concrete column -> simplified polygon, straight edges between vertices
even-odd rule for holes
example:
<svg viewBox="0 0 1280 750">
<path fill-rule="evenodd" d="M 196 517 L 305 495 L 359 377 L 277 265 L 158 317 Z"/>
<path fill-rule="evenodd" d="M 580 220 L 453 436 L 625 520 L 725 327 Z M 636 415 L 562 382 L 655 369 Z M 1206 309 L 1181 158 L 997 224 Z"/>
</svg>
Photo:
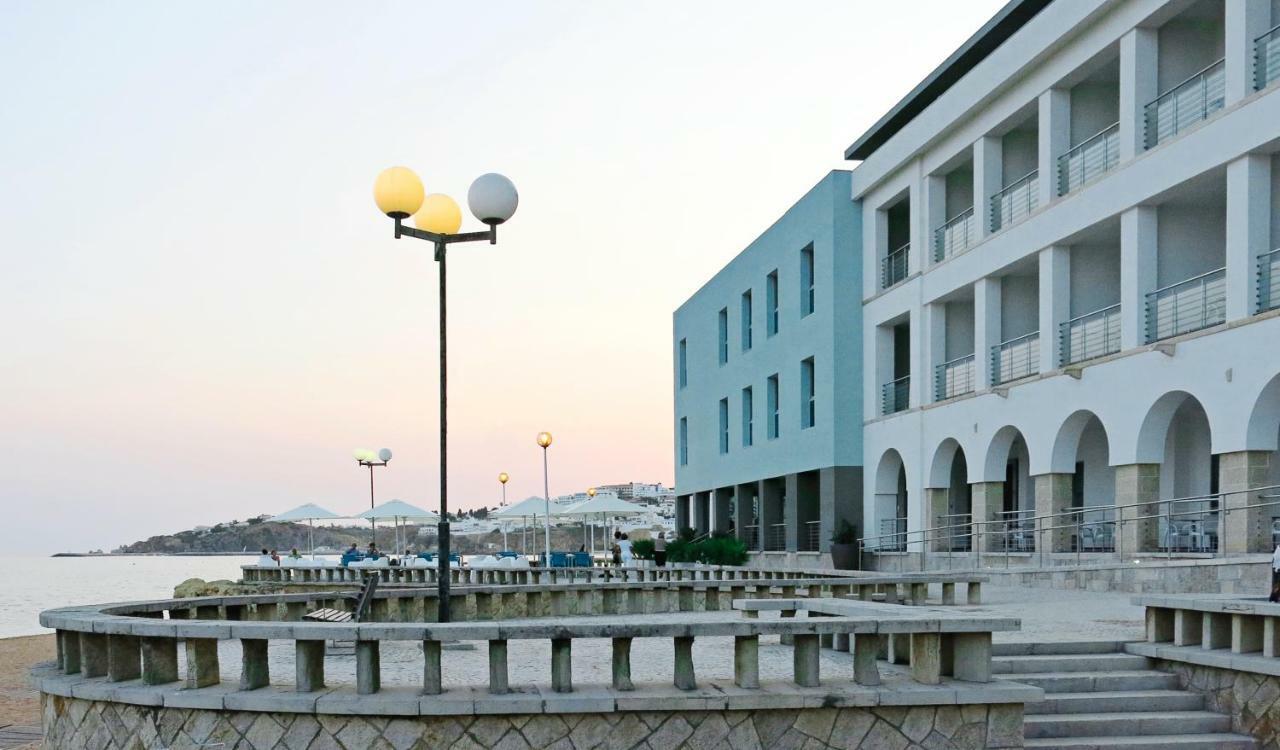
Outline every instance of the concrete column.
<svg viewBox="0 0 1280 750">
<path fill-rule="evenodd" d="M 990 208 L 990 198 L 1003 188 L 1002 140 L 997 136 L 984 136 L 975 141 L 973 148 L 974 210 L 975 219 L 978 223 L 978 238 L 984 238 L 991 233 Z"/>
<path fill-rule="evenodd" d="M 83 677 L 98 677 L 107 674 L 108 668 L 107 635 L 82 632 L 79 635 L 80 671 Z"/>
<path fill-rule="evenodd" d="M 1255 53 L 1254 41 L 1272 26 L 1269 0 L 1228 0 L 1225 4 L 1225 68 L 1226 80 L 1225 97 L 1227 106 L 1252 94 L 1255 89 L 1254 67 Z"/>
<path fill-rule="evenodd" d="M 734 511 L 734 525 L 737 538 L 748 544 L 748 551 L 756 551 L 751 546 L 751 541 L 747 528 L 753 524 L 752 510 L 758 487 L 757 483 L 738 484 L 734 489 L 735 496 Z"/>
<path fill-rule="evenodd" d="M 735 636 L 734 664 L 735 668 L 735 685 L 740 688 L 754 689 L 759 687 L 759 638 L 755 635 L 748 635 L 744 636 Z"/>
<path fill-rule="evenodd" d="M 1115 500 L 1117 507 L 1139 503 L 1136 507 L 1121 508 L 1120 519 L 1131 519 L 1141 516 L 1155 515 L 1158 509 L 1160 464 L 1127 464 L 1114 466 Z M 1158 523 L 1156 519 L 1144 519 L 1125 522 L 1120 530 L 1117 545 L 1117 553 L 1123 557 L 1154 550 L 1157 545 Z"/>
<path fill-rule="evenodd" d="M 1073 474 L 1065 473 L 1047 473 L 1033 476 L 1035 505 L 1036 516 L 1044 516 L 1065 512 L 1071 508 Z M 1068 519 L 1063 517 L 1044 519 L 1037 522 L 1037 550 L 1041 544 L 1045 545 L 1044 552 L 1070 552 L 1072 530 L 1066 527 Z M 1052 527 L 1062 527 L 1047 531 L 1042 531 Z"/>
<path fill-rule="evenodd" d="M 817 687 L 820 683 L 820 643 L 819 636 L 815 634 L 796 634 L 793 638 L 793 678 L 795 683 L 802 687 Z"/>
<path fill-rule="evenodd" d="M 677 533 L 682 530 L 691 527 L 689 507 L 690 496 L 684 495 L 676 498 L 675 508 L 676 516 L 675 520 Z"/>
<path fill-rule="evenodd" d="M 864 534 L 862 498 L 862 467 L 838 466 L 819 469 L 819 517 L 821 521 L 820 551 L 829 553 L 832 534 L 839 528 L 842 521 L 848 522 L 856 528 L 860 536 Z"/>
<path fill-rule="evenodd" d="M 999 548 L 995 524 L 978 525 L 983 522 L 996 520 L 1003 507 L 1004 485 L 1000 482 L 979 482 L 971 484 L 971 512 L 974 525 L 974 551 L 995 551 Z"/>
<path fill-rule="evenodd" d="M 268 643 L 266 639 L 241 639 L 242 653 L 242 666 L 239 690 L 252 690 L 267 686 L 270 680 L 269 675 Z"/>
<path fill-rule="evenodd" d="M 924 204 L 921 208 L 922 234 L 922 242 L 918 247 L 914 242 L 910 250 L 911 262 L 909 269 L 913 272 L 922 271 L 934 262 L 935 244 L 935 231 L 944 224 L 947 218 L 945 200 L 945 177 L 938 175 L 930 175 L 924 178 Z M 916 210 L 914 204 L 911 209 Z"/>
<path fill-rule="evenodd" d="M 790 552 L 798 551 L 800 534 L 799 503 L 800 490 L 799 483 L 799 476 L 793 473 L 786 475 L 784 479 L 785 485 L 783 516 L 782 520 L 785 525 L 785 533 L 786 537 L 785 549 Z"/>
<path fill-rule="evenodd" d="M 908 408 L 916 408 L 926 403 L 925 396 L 929 389 L 925 385 L 931 381 L 924 373 L 928 343 L 926 333 L 926 322 L 920 310 L 914 309 L 909 312 L 908 324 L 909 330 L 909 349 L 908 354 L 910 379 L 908 383 Z"/>
<path fill-rule="evenodd" d="M 321 690 L 325 687 L 324 674 L 324 660 L 326 644 L 325 640 L 295 640 L 295 646 L 296 688 L 297 692 L 312 692 Z"/>
<path fill-rule="evenodd" d="M 218 643 L 217 639 L 193 638 L 186 638 L 184 642 L 186 654 L 186 688 L 191 689 L 205 687 L 218 684 L 220 679 L 217 647 Z"/>
<path fill-rule="evenodd" d="M 1228 164 L 1226 179 L 1226 316 L 1228 321 L 1242 319 L 1254 314 L 1257 309 L 1257 259 L 1259 254 L 1271 250 L 1271 156 L 1267 154 L 1249 154 Z M 1243 1 L 1228 6 L 1244 5 Z"/>
<path fill-rule="evenodd" d="M 854 679 L 857 684 L 865 686 L 876 686 L 880 684 L 877 662 L 877 656 L 879 651 L 880 639 L 876 633 L 854 633 L 853 638 L 854 666 Z"/>
<path fill-rule="evenodd" d="M 1254 489 L 1268 485 L 1270 453 L 1266 451 L 1241 451 L 1219 454 L 1219 490 L 1224 493 L 1223 504 L 1229 512 L 1225 512 L 1219 542 L 1226 553 L 1267 552 L 1272 550 L 1270 533 L 1272 519 L 1280 516 L 1280 506 L 1275 506 L 1237 510 L 1232 509 L 1265 502 Z"/>
<path fill-rule="evenodd" d="M 572 638 L 554 638 L 550 641 L 552 646 L 551 663 L 552 687 L 555 692 L 562 693 L 572 692 Z"/>
<path fill-rule="evenodd" d="M 1145 150 L 1144 133 L 1144 106 L 1154 100 L 1158 94 L 1158 71 L 1157 62 L 1158 36 L 1156 28 L 1134 28 L 1122 36 L 1120 42 L 1120 93 L 1119 154 L 1121 162 L 1128 161 Z"/>
<path fill-rule="evenodd" d="M 984 277 L 974 283 L 974 303 L 975 383 L 976 391 L 988 389 L 992 386 L 991 349 L 1001 343 L 1001 280 L 997 277 Z"/>
<path fill-rule="evenodd" d="M 692 653 L 694 637 L 674 637 L 674 685 L 677 689 L 686 690 L 692 690 L 696 688 L 696 681 Z"/>
<path fill-rule="evenodd" d="M 770 524 L 780 522 L 780 508 L 781 488 L 777 487 L 777 482 L 770 480 L 759 480 L 758 485 L 758 492 L 760 515 L 759 520 L 758 551 L 763 552 L 768 549 L 768 543 Z"/>
<path fill-rule="evenodd" d="M 509 692 L 508 675 L 508 642 L 504 639 L 494 639 L 489 641 L 489 693 L 494 694 L 505 694 Z"/>
<path fill-rule="evenodd" d="M 910 666 L 912 679 L 922 684 L 936 685 L 940 683 L 942 658 L 940 633 L 912 633 L 910 637 Z"/>
<path fill-rule="evenodd" d="M 614 690 L 623 691 L 630 691 L 635 689 L 631 679 L 631 664 L 630 655 L 632 642 L 632 638 L 612 638 L 612 686 Z"/>
<path fill-rule="evenodd" d="M 1121 349 L 1129 349 L 1147 343 L 1146 319 L 1146 295 L 1157 288 L 1157 209 L 1152 206 L 1137 206 L 1121 213 Z"/>
<path fill-rule="evenodd" d="M 1178 609 L 1174 611 L 1173 646 L 1199 646 L 1202 641 L 1202 620 L 1201 611 Z"/>
<path fill-rule="evenodd" d="M 141 675 L 140 643 L 138 637 L 131 635 L 114 635 L 108 635 L 108 679 L 113 682 L 136 679 Z"/>
<path fill-rule="evenodd" d="M 141 679 L 145 685 L 160 685 L 178 681 L 177 640 L 173 638 L 143 637 L 141 641 Z"/>
<path fill-rule="evenodd" d="M 441 642 L 437 640 L 423 640 L 424 668 L 423 693 L 427 695 L 439 695 L 442 691 L 441 666 Z"/>
<path fill-rule="evenodd" d="M 79 633 L 74 631 L 57 630 L 57 640 L 61 644 L 59 649 L 60 661 L 59 666 L 65 674 L 75 674 L 80 672 L 80 662 Z"/>
<path fill-rule="evenodd" d="M 926 223 L 921 221 L 921 208 L 926 201 L 925 194 L 928 190 L 926 182 L 921 179 L 912 179 L 909 188 L 909 218 L 908 239 L 910 246 L 908 251 L 907 270 L 908 276 L 922 270 L 923 249 L 926 245 L 929 229 Z M 886 246 L 883 252 L 877 254 L 876 289 L 880 288 L 880 274 L 879 259 L 885 257 L 886 253 L 898 249 Z M 912 166 L 912 172 L 918 172 L 920 164 L 919 159 Z"/>
<path fill-rule="evenodd" d="M 990 631 L 977 633 L 958 633 L 951 636 L 951 673 L 955 679 L 976 682 L 991 682 L 992 638 Z"/>
<path fill-rule="evenodd" d="M 375 640 L 358 640 L 355 645 L 356 667 L 356 681 L 357 693 L 363 695 L 377 694 L 380 690 L 380 643 Z"/>
<path fill-rule="evenodd" d="M 1070 89 L 1054 88 L 1041 93 L 1038 103 L 1038 170 L 1039 204 L 1043 207 L 1058 196 L 1058 158 L 1070 148 Z"/>
<path fill-rule="evenodd" d="M 1039 290 L 1040 372 L 1045 373 L 1058 368 L 1060 350 L 1059 341 L 1060 325 L 1070 318 L 1070 252 L 1067 246 L 1052 246 L 1042 250 L 1039 255 Z"/>
<path fill-rule="evenodd" d="M 1252 615 L 1232 614 L 1232 653 L 1242 654 L 1260 652 L 1263 648 L 1263 622 L 1264 618 Z"/>
<path fill-rule="evenodd" d="M 711 492 L 698 492 L 694 496 L 695 507 L 694 514 L 695 531 L 700 535 L 708 533 L 711 529 L 710 520 L 710 501 Z"/>
<path fill-rule="evenodd" d="M 921 328 L 925 340 L 921 343 L 924 349 L 922 356 L 921 371 L 922 386 L 920 403 L 933 403 L 941 400 L 938 393 L 936 373 L 938 365 L 945 363 L 946 324 L 945 304 L 941 303 L 925 304 L 921 311 L 923 322 Z"/>
<path fill-rule="evenodd" d="M 711 530 L 716 533 L 728 533 L 730 525 L 730 507 L 734 491 L 734 487 L 722 487 L 713 490 L 712 497 Z"/>
<path fill-rule="evenodd" d="M 943 524 L 941 516 L 948 514 L 949 502 L 949 488 L 925 488 L 925 494 L 927 514 L 922 524 L 923 528 L 935 528 Z M 950 530 L 946 531 L 935 531 L 933 536 L 929 541 L 929 549 L 936 551 L 946 551 L 948 547 Z"/>
</svg>

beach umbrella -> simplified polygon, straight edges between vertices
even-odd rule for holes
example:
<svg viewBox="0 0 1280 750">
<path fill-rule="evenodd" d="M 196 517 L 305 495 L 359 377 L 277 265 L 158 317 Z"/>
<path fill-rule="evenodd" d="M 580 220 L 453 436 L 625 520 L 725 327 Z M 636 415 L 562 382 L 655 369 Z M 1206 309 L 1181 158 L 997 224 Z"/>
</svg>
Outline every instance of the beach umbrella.
<svg viewBox="0 0 1280 750">
<path fill-rule="evenodd" d="M 439 515 L 433 512 L 397 499 L 393 499 L 376 506 L 355 516 L 355 517 L 375 522 L 380 519 L 391 519 L 397 524 L 396 539 L 397 550 L 402 549 L 399 545 L 398 525 L 401 520 L 439 521 Z"/>
<path fill-rule="evenodd" d="M 527 498 L 520 502 L 500 510 L 490 515 L 500 519 L 521 519 L 522 525 L 522 540 L 524 536 L 524 530 L 527 526 L 527 519 L 532 517 L 536 527 L 536 519 L 544 514 L 544 499 L 536 496 Z M 522 544 L 525 552 L 527 552 L 527 541 Z"/>
<path fill-rule="evenodd" d="M 554 515 L 585 518 L 600 516 L 602 523 L 606 517 L 638 515 L 643 515 L 647 511 L 643 506 L 623 500 L 612 493 L 601 493 L 587 500 L 557 511 Z M 594 547 L 594 534 L 592 538 Z"/>
<path fill-rule="evenodd" d="M 326 520 L 339 519 L 343 517 L 313 503 L 307 503 L 268 519 L 273 522 L 287 522 L 308 521 L 310 528 L 310 550 L 314 560 L 314 520 Z"/>
</svg>

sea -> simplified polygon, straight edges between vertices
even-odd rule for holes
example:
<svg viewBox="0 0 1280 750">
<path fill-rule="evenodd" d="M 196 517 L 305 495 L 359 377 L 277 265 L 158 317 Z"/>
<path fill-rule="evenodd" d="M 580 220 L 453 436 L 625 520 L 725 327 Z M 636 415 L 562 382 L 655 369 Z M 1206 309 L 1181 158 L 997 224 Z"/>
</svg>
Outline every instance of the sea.
<svg viewBox="0 0 1280 750">
<path fill-rule="evenodd" d="M 53 632 L 40 626 L 38 616 L 41 611 L 56 607 L 170 597 L 176 585 L 189 578 L 239 580 L 241 565 L 256 562 L 257 556 L 96 556 L 74 557 L 0 557 L 0 638 Z"/>
</svg>

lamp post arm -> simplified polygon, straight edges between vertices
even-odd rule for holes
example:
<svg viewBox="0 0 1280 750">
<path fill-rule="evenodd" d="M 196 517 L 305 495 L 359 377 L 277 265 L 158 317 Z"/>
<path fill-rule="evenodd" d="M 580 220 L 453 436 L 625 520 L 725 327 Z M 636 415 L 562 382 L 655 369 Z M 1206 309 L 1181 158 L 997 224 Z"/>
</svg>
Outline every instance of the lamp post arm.
<svg viewBox="0 0 1280 750">
<path fill-rule="evenodd" d="M 412 237 L 437 244 L 449 244 L 478 241 L 486 241 L 492 244 L 496 244 L 496 226 L 492 226 L 489 230 L 481 232 L 471 232 L 452 234 L 440 234 L 405 225 L 401 219 L 395 219 L 395 237 L 398 239 L 404 236 Z"/>
</svg>

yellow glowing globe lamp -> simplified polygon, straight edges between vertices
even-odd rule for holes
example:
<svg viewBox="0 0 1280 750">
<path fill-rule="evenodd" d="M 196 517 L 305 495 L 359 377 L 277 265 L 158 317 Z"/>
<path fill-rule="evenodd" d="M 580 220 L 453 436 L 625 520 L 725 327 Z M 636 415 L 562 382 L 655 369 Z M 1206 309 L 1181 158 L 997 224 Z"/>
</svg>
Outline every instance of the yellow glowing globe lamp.
<svg viewBox="0 0 1280 750">
<path fill-rule="evenodd" d="M 544 449 L 549 447 L 552 443 L 552 435 L 548 432 L 544 431 L 538 433 L 536 439 L 538 445 Z"/>
<path fill-rule="evenodd" d="M 424 189 L 421 181 L 413 171 L 405 167 L 397 166 L 382 171 L 375 180 L 374 191 L 375 202 L 381 211 L 392 218 L 404 219 L 417 213 L 424 202 Z"/>
<path fill-rule="evenodd" d="M 596 490 L 593 486 L 592 488 L 588 488 L 587 493 L 589 497 L 595 497 L 596 493 Z"/>
<path fill-rule="evenodd" d="M 461 225 L 462 217 L 460 209 L 456 202 L 448 196 L 443 194 L 430 194 L 425 197 L 420 208 L 414 216 L 414 223 L 417 228 L 425 231 L 443 235 L 456 234 Z"/>
<path fill-rule="evenodd" d="M 509 481 L 509 475 L 505 472 L 501 472 L 498 476 L 498 480 L 500 483 L 505 484 Z"/>
</svg>

